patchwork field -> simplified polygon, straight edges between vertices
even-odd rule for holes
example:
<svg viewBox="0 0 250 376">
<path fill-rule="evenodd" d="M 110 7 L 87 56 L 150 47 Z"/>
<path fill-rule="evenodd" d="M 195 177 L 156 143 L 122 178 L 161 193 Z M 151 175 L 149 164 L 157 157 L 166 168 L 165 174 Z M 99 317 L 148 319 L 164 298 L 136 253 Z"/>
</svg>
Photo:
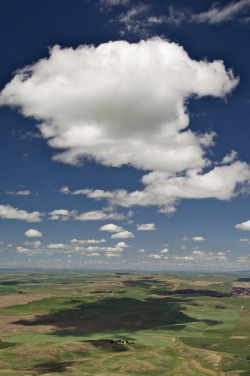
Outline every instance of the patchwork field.
<svg viewBox="0 0 250 376">
<path fill-rule="evenodd" d="M 0 276 L 0 374 L 18 376 L 41 375 L 53 376 L 58 375 L 178 375 L 186 376 L 209 375 L 250 375 L 250 279 L 248 274 L 222 275 L 167 274 L 123 273 L 46 272 L 19 272 L 1 271 Z"/>
</svg>

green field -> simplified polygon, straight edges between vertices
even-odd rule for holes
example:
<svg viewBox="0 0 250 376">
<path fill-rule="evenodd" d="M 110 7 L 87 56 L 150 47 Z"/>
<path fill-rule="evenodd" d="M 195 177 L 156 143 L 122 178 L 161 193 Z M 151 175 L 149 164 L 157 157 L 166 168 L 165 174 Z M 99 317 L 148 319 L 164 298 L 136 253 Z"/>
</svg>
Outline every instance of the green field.
<svg viewBox="0 0 250 376">
<path fill-rule="evenodd" d="M 0 272 L 0 374 L 20 376 L 37 375 L 162 375 L 250 375 L 250 279 L 248 275 L 197 275 L 193 274 L 135 273 L 32 272 L 6 272 Z M 116 344 L 117 340 L 126 341 L 126 344 Z"/>
</svg>

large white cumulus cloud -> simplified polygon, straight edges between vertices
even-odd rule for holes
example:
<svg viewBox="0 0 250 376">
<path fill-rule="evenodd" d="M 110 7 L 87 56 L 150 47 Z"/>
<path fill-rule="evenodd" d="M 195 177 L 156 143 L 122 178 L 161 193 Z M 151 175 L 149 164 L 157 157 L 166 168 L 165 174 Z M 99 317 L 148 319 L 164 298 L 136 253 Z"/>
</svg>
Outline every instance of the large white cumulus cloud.
<svg viewBox="0 0 250 376">
<path fill-rule="evenodd" d="M 229 185 L 223 184 L 223 165 L 201 176 L 202 168 L 211 165 L 205 154 L 206 147 L 213 145 L 214 133 L 197 134 L 188 129 L 189 119 L 185 103 L 190 96 L 200 97 L 205 96 L 223 97 L 232 91 L 238 82 L 231 70 L 226 70 L 222 61 L 209 62 L 192 60 L 180 45 L 158 38 L 131 44 L 124 41 L 108 42 L 97 47 L 84 45 L 75 49 L 56 46 L 51 49 L 49 57 L 19 71 L 10 83 L 6 85 L 0 96 L 0 104 L 19 107 L 24 116 L 31 116 L 38 120 L 41 133 L 50 146 L 61 151 L 54 155 L 54 159 L 65 163 L 78 164 L 85 158 L 91 158 L 105 166 L 119 167 L 127 163 L 139 169 L 153 171 L 143 179 L 147 191 L 139 192 L 139 205 L 150 204 L 163 205 L 175 201 L 176 196 L 172 197 L 171 190 L 177 190 L 183 197 L 183 187 L 188 186 L 187 197 L 197 197 L 207 197 L 230 198 L 237 183 L 249 177 L 248 165 L 240 162 L 226 167 L 231 179 Z M 166 200 L 166 186 L 169 187 L 171 199 Z M 211 187 L 211 177 L 215 177 L 217 183 L 215 187 Z M 124 199 L 133 205 L 131 197 L 126 193 Z M 228 194 L 221 193 L 226 187 Z M 153 194 L 157 199 L 151 199 Z M 177 177 L 181 172 L 182 178 Z"/>
<path fill-rule="evenodd" d="M 222 97 L 236 86 L 238 81 L 230 71 L 226 71 L 222 61 L 210 62 L 204 61 L 197 62 L 191 59 L 181 46 L 158 38 L 133 44 L 124 41 L 110 42 L 97 47 L 89 46 L 81 46 L 75 50 L 71 48 L 62 49 L 58 46 L 51 48 L 49 59 L 43 59 L 33 65 L 20 70 L 2 92 L 0 99 L 0 103 L 19 107 L 24 115 L 34 117 L 41 122 L 39 126 L 43 137 L 47 138 L 50 146 L 67 150 L 58 154 L 53 158 L 67 163 L 76 164 L 81 157 L 91 157 L 107 166 L 120 166 L 124 164 L 131 164 L 137 168 L 149 170 L 159 170 L 171 172 L 181 171 L 187 168 L 204 166 L 205 162 L 201 145 L 202 141 L 192 131 L 179 132 L 188 127 L 189 121 L 185 106 L 185 100 L 192 95 L 202 96 L 207 95 Z"/>
</svg>

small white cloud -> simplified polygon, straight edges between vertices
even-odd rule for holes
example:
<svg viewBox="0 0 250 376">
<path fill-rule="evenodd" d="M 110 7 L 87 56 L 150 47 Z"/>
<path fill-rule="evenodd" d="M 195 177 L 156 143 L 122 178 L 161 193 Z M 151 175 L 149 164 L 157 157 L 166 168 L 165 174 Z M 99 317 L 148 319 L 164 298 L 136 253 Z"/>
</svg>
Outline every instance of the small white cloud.
<svg viewBox="0 0 250 376">
<path fill-rule="evenodd" d="M 5 193 L 10 195 L 14 195 L 27 196 L 31 194 L 32 193 L 28 190 L 20 190 L 16 192 L 12 191 L 6 191 Z"/>
<path fill-rule="evenodd" d="M 120 220 L 125 219 L 125 217 L 123 214 L 115 212 L 106 213 L 104 209 L 102 210 L 100 210 L 85 212 L 81 214 L 77 215 L 74 216 L 74 219 L 81 221 L 86 221 L 105 220 L 111 220 L 109 219 Z"/>
<path fill-rule="evenodd" d="M 116 253 L 110 252 L 109 251 L 105 253 L 105 255 L 107 258 L 116 257 L 121 257 L 121 254 L 120 253 Z"/>
<path fill-rule="evenodd" d="M 24 210 L 20 210 L 9 205 L 0 205 L 0 218 L 7 219 L 15 219 L 22 220 L 28 222 L 41 222 L 42 218 L 41 217 L 45 215 L 44 214 L 36 211 L 29 213 L 28 212 Z"/>
<path fill-rule="evenodd" d="M 99 257 L 100 255 L 101 254 L 97 252 L 93 252 L 86 255 L 88 257 Z"/>
<path fill-rule="evenodd" d="M 115 233 L 110 237 L 113 239 L 121 239 L 130 238 L 134 238 L 134 237 L 133 233 L 132 233 L 128 231 L 122 231 L 120 232 Z"/>
<path fill-rule="evenodd" d="M 82 240 L 78 239 L 71 239 L 70 242 L 74 244 L 76 243 L 77 244 L 87 244 L 104 243 L 107 241 L 104 239 L 99 240 L 93 239 Z"/>
<path fill-rule="evenodd" d="M 177 25 L 184 21 L 199 23 L 218 24 L 230 21 L 237 20 L 244 23 L 249 21 L 249 17 L 245 17 L 245 13 L 246 13 L 250 5 L 250 0 L 242 0 L 238 1 L 233 1 L 228 4 L 224 6 L 220 6 L 219 2 L 214 2 L 209 10 L 198 14 L 194 14 L 188 9 L 182 10 L 178 10 L 173 7 L 169 7 L 169 17 L 161 16 L 156 18 L 155 23 L 161 23 L 165 22 L 171 24 L 175 24 Z M 154 21 L 154 17 L 152 17 L 152 22 Z"/>
<path fill-rule="evenodd" d="M 158 212 L 161 213 L 168 214 L 172 214 L 176 212 L 177 210 L 175 206 L 169 203 L 159 209 Z M 177 203 L 176 201 L 175 203 Z"/>
<path fill-rule="evenodd" d="M 248 221 L 240 223 L 241 224 L 237 224 L 236 223 L 235 228 L 238 229 L 246 231 L 250 231 L 250 220 L 248 220 Z"/>
<path fill-rule="evenodd" d="M 249 242 L 250 240 L 249 238 L 241 238 L 240 237 L 239 242 Z"/>
<path fill-rule="evenodd" d="M 87 252 L 103 252 L 118 253 L 122 253 L 124 248 L 129 247 L 125 242 L 119 242 L 113 247 L 105 246 L 107 247 L 93 246 L 89 246 L 84 250 Z"/>
<path fill-rule="evenodd" d="M 246 256 L 241 256 L 237 258 L 236 262 L 239 263 L 248 263 L 248 257 Z"/>
<path fill-rule="evenodd" d="M 126 248 L 131 246 L 128 245 L 124 242 L 120 242 L 116 244 L 115 248 Z"/>
<path fill-rule="evenodd" d="M 34 248 L 38 248 L 43 244 L 39 241 L 26 241 L 22 244 L 29 246 L 32 246 Z"/>
<path fill-rule="evenodd" d="M 192 239 L 192 240 L 197 242 L 201 241 L 205 241 L 206 239 L 204 237 L 200 236 L 194 236 Z"/>
<path fill-rule="evenodd" d="M 139 248 L 138 253 L 145 253 L 145 249 L 140 249 Z"/>
<path fill-rule="evenodd" d="M 186 261 L 195 260 L 195 257 L 193 256 L 173 256 L 173 259 L 176 260 L 181 260 Z"/>
<path fill-rule="evenodd" d="M 125 230 L 121 227 L 111 223 L 109 224 L 107 224 L 99 228 L 100 231 L 117 232 L 121 232 Z"/>
<path fill-rule="evenodd" d="M 185 245 L 181 245 L 181 247 L 179 247 L 183 250 L 186 250 L 187 248 L 187 246 Z"/>
<path fill-rule="evenodd" d="M 189 241 L 189 238 L 187 236 L 183 236 L 182 239 L 182 241 Z"/>
<path fill-rule="evenodd" d="M 198 250 L 192 252 L 192 254 L 196 256 L 202 257 L 205 256 L 205 252 L 201 251 L 196 251 Z"/>
<path fill-rule="evenodd" d="M 74 211 L 69 211 L 66 209 L 59 209 L 49 212 L 49 215 L 52 216 L 48 219 L 53 220 L 57 220 L 66 221 L 72 218 L 76 212 Z"/>
<path fill-rule="evenodd" d="M 29 249 L 19 246 L 17 248 L 17 252 L 22 253 L 30 253 L 33 252 Z"/>
<path fill-rule="evenodd" d="M 156 230 L 155 224 L 153 223 L 146 223 L 148 224 L 143 224 L 139 225 L 138 223 L 137 228 L 137 230 L 140 231 L 149 231 Z"/>
<path fill-rule="evenodd" d="M 27 230 L 24 234 L 26 235 L 24 236 L 31 237 L 42 237 L 42 233 L 39 231 L 34 229 L 31 229 Z"/>
<path fill-rule="evenodd" d="M 165 248 L 161 250 L 160 253 L 168 253 L 169 252 L 167 248 Z"/>
<path fill-rule="evenodd" d="M 168 18 L 164 16 L 149 16 L 147 20 L 149 24 L 159 24 L 166 23 L 168 20 Z"/>
<path fill-rule="evenodd" d="M 74 251 L 79 252 L 83 251 L 86 249 L 84 247 L 76 246 L 74 247 Z"/>
<path fill-rule="evenodd" d="M 56 243 L 58 244 L 49 244 L 47 247 L 47 248 L 52 249 L 60 249 L 65 248 L 65 245 L 60 243 Z"/>
<path fill-rule="evenodd" d="M 162 256 L 158 254 L 149 254 L 148 256 L 149 258 L 160 259 L 162 258 Z"/>
<path fill-rule="evenodd" d="M 66 186 L 64 186 L 58 191 L 64 194 L 66 194 L 71 193 L 68 187 Z"/>
<path fill-rule="evenodd" d="M 85 195 L 89 198 L 96 199 L 94 200 L 99 200 L 104 198 L 108 198 L 112 197 L 112 193 L 110 192 L 98 189 L 94 190 L 88 189 L 79 189 L 74 191 L 68 190 L 70 189 L 66 186 L 63 186 L 59 191 L 64 194 L 79 195 Z"/>
<path fill-rule="evenodd" d="M 106 250 L 106 247 L 92 246 L 88 246 L 85 250 L 89 252 L 93 252 L 99 250 L 97 251 L 102 250 Z"/>
</svg>

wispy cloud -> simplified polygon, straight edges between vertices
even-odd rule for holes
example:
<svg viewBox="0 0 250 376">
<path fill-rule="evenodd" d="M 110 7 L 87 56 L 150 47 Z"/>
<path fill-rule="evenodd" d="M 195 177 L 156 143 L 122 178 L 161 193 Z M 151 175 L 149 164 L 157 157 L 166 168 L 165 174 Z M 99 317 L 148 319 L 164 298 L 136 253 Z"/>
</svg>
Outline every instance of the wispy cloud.
<svg viewBox="0 0 250 376">
<path fill-rule="evenodd" d="M 9 195 L 14 195 L 27 196 L 31 194 L 32 193 L 28 190 L 20 190 L 18 191 L 6 191 L 5 193 Z"/>
<path fill-rule="evenodd" d="M 109 208 L 104 208 L 100 210 L 97 210 L 80 213 L 79 214 L 77 210 L 68 211 L 70 210 L 64 209 L 59 209 L 49 212 L 50 217 L 48 218 L 51 220 L 55 220 L 66 221 L 71 219 L 81 221 L 88 221 L 109 220 L 120 220 L 125 219 L 128 217 L 123 214 L 112 210 L 108 207 Z"/>
<path fill-rule="evenodd" d="M 84 221 L 106 220 L 110 220 L 111 219 L 116 220 L 120 220 L 125 219 L 125 217 L 122 213 L 114 212 L 106 212 L 105 208 L 101 210 L 92 211 L 81 213 L 83 214 L 75 215 L 74 218 L 75 220 Z"/>
<path fill-rule="evenodd" d="M 122 6 L 127 6 L 130 2 L 132 0 L 98 0 L 98 6 L 101 11 L 105 10 L 109 10 L 113 8 L 113 7 Z"/>
<path fill-rule="evenodd" d="M 169 24 L 179 25 L 182 21 L 184 21 L 188 19 L 190 19 L 190 11 L 188 10 L 180 10 L 176 9 L 172 6 L 170 6 L 169 9 L 169 13 L 168 17 L 164 17 L 163 21 L 164 21 Z"/>
<path fill-rule="evenodd" d="M 217 2 L 213 4 L 211 8 L 208 11 L 197 14 L 192 15 L 191 21 L 202 23 L 217 24 L 225 22 L 231 21 L 239 16 L 240 17 L 247 12 L 249 7 L 250 7 L 250 0 L 241 0 L 236 2 L 232 2 L 225 6 L 220 6 Z"/>
<path fill-rule="evenodd" d="M 178 25 L 182 22 L 205 23 L 213 25 L 231 21 L 236 20 L 240 22 L 248 22 L 249 17 L 245 17 L 245 15 L 248 11 L 250 6 L 250 0 L 242 0 L 238 1 L 234 1 L 224 6 L 220 6 L 218 2 L 213 3 L 210 9 L 206 11 L 199 13 L 193 13 L 191 9 L 175 9 L 173 6 L 169 7 L 169 13 L 168 17 L 162 17 L 156 18 L 156 23 L 158 19 L 160 23 L 166 23 Z"/>
<path fill-rule="evenodd" d="M 170 5 L 168 15 L 156 15 L 152 14 L 152 7 L 145 3 L 141 3 L 135 6 L 130 6 L 130 3 L 125 0 L 103 0 L 103 3 L 107 3 L 109 8 L 113 7 L 115 5 L 127 5 L 128 9 L 119 15 L 115 20 L 121 26 L 120 33 L 121 35 L 130 34 L 135 34 L 139 36 L 148 36 L 152 35 L 155 25 L 166 24 L 178 25 L 183 22 L 198 23 L 218 24 L 235 20 L 242 22 L 249 23 L 250 17 L 246 16 L 250 6 L 250 0 L 233 1 L 225 6 L 221 6 L 218 2 L 213 3 L 209 10 L 199 13 L 194 13 L 190 8 L 178 9 Z"/>
<path fill-rule="evenodd" d="M 117 22 L 122 26 L 120 30 L 120 33 L 122 36 L 126 34 L 135 34 L 143 36 L 148 36 L 149 32 L 148 27 L 150 23 L 147 21 L 148 17 L 147 17 L 150 7 L 149 5 L 145 4 L 140 4 L 130 8 L 130 9 L 125 12 L 120 14 L 116 19 Z"/>
</svg>

